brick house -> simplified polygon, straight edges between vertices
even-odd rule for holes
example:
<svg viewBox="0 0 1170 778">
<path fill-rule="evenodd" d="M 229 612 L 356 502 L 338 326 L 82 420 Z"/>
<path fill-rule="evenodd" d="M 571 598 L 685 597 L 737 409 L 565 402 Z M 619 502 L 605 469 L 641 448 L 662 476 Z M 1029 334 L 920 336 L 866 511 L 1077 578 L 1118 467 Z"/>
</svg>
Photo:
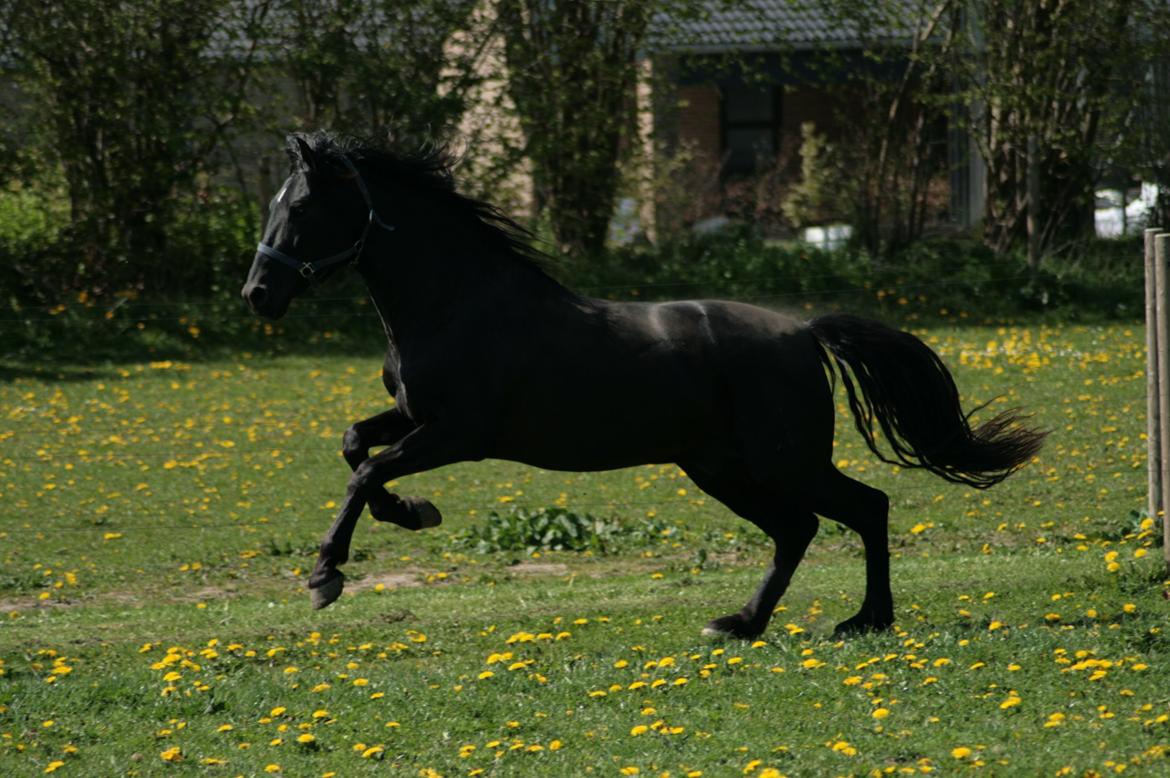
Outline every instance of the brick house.
<svg viewBox="0 0 1170 778">
<path fill-rule="evenodd" d="M 677 165 L 692 200 L 682 207 L 657 202 L 653 213 L 642 211 L 649 224 L 663 231 L 702 223 L 711 217 L 730 216 L 768 222 L 788 188 L 800 179 L 800 149 L 803 125 L 810 124 L 830 140 L 840 136 L 850 113 L 851 80 L 859 71 L 885 78 L 876 68 L 884 67 L 891 79 L 900 72 L 896 63 L 877 66 L 864 52 L 877 44 L 889 51 L 908 50 L 914 29 L 876 22 L 862 31 L 854 24 L 831 18 L 819 5 L 794 4 L 786 0 L 753 0 L 730 7 L 712 2 L 703 16 L 681 19 L 660 15 L 653 22 L 646 60 L 655 93 L 642 106 L 657 142 L 653 152 L 659 165 L 666 158 L 685 157 Z M 934 218 L 959 227 L 978 221 L 982 205 L 982 182 L 967 137 L 941 126 L 935 130 L 950 173 L 936 183 Z M 774 220 L 784 234 L 783 218 Z"/>
</svg>

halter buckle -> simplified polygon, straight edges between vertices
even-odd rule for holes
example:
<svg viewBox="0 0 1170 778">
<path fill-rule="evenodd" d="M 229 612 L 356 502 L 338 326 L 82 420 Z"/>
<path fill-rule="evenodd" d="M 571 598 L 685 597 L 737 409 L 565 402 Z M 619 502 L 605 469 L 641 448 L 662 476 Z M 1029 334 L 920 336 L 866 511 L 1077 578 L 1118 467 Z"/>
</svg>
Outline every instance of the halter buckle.
<svg viewBox="0 0 1170 778">
<path fill-rule="evenodd" d="M 299 274 L 304 278 L 311 281 L 316 275 L 315 269 L 311 263 L 304 262 L 299 269 Z"/>
</svg>

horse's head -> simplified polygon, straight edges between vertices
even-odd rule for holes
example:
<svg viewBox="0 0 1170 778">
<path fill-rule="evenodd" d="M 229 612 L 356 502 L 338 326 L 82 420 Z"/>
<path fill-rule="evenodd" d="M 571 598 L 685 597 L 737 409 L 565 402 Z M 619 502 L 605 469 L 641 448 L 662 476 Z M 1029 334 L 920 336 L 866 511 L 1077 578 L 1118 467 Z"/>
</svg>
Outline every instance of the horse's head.
<svg viewBox="0 0 1170 778">
<path fill-rule="evenodd" d="M 286 312 L 293 298 L 346 263 L 358 260 L 372 225 L 393 230 L 375 215 L 368 190 L 353 164 L 344 156 L 318 153 L 303 135 L 296 134 L 289 137 L 291 173 L 271 203 L 267 225 L 242 292 L 244 298 L 255 313 L 275 320 Z"/>
</svg>

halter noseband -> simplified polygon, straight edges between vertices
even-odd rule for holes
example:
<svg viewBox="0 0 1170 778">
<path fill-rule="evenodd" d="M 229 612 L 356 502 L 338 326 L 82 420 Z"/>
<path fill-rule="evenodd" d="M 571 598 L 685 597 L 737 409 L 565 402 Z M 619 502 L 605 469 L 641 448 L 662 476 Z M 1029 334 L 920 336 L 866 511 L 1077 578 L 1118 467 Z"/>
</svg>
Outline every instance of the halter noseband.
<svg viewBox="0 0 1170 778">
<path fill-rule="evenodd" d="M 358 261 L 368 236 L 370 228 L 374 224 L 387 231 L 395 231 L 395 226 L 384 221 L 376 214 L 371 196 L 360 174 L 348 157 L 342 155 L 342 160 L 351 173 L 369 210 L 367 221 L 359 238 L 351 247 L 337 254 L 311 262 L 298 260 L 261 241 L 257 247 L 257 251 L 297 270 L 301 276 L 310 281 L 314 280 L 323 269 L 351 260 L 355 265 Z"/>
</svg>

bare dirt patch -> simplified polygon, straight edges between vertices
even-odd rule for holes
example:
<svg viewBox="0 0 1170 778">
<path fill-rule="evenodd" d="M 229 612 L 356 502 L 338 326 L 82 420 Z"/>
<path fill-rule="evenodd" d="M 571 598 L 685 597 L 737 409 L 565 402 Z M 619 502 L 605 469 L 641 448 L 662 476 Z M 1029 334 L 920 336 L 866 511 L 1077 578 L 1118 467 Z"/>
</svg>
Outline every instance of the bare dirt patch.
<svg viewBox="0 0 1170 778">
<path fill-rule="evenodd" d="M 563 563 L 553 563 L 521 562 L 506 568 L 509 573 L 524 576 L 562 576 L 569 574 L 569 569 L 567 565 Z"/>
<path fill-rule="evenodd" d="M 6 613 L 44 608 L 56 608 L 67 607 L 78 604 L 70 600 L 41 600 L 31 598 L 20 598 L 0 599 L 0 613 Z"/>
<path fill-rule="evenodd" d="M 346 582 L 346 589 L 352 593 L 375 589 L 380 584 L 386 589 L 395 589 L 421 586 L 423 582 L 422 572 L 414 571 L 403 571 L 401 572 L 369 575 L 357 580 Z"/>
</svg>

